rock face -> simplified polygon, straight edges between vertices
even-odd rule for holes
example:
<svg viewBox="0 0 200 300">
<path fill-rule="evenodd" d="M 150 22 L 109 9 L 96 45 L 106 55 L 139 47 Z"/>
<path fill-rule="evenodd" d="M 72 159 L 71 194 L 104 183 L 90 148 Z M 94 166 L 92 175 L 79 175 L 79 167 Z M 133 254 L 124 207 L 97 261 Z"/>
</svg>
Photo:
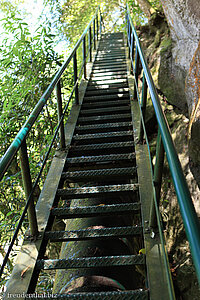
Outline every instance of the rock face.
<svg viewBox="0 0 200 300">
<path fill-rule="evenodd" d="M 200 69 L 200 17 L 199 0 L 161 0 L 166 18 L 171 31 L 172 44 L 163 54 L 163 65 L 161 62 L 160 74 L 162 73 L 159 83 L 161 88 L 168 98 L 170 102 L 185 112 L 186 107 L 190 117 L 189 133 L 190 141 L 190 156 L 195 164 L 200 164 L 200 158 L 199 152 L 200 138 Z"/>
</svg>

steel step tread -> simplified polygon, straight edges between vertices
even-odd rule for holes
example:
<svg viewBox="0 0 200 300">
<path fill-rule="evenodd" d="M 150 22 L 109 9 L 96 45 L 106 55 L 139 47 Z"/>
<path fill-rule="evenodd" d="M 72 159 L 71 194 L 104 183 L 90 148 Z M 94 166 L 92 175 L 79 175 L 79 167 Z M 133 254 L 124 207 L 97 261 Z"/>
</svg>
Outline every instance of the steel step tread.
<svg viewBox="0 0 200 300">
<path fill-rule="evenodd" d="M 128 141 L 126 142 L 121 142 L 103 143 L 99 144 L 83 145 L 78 146 L 74 145 L 71 145 L 71 149 L 72 151 L 74 150 L 78 151 L 76 150 L 82 151 L 87 150 L 104 149 L 120 148 L 129 147 L 134 147 L 134 142 L 132 141 Z"/>
<path fill-rule="evenodd" d="M 84 240 L 98 238 L 122 237 L 130 236 L 141 235 L 143 230 L 142 226 L 129 226 L 125 227 L 117 227 L 97 228 L 91 229 L 91 228 L 69 231 L 52 231 L 46 232 L 44 236 L 45 240 L 49 240 L 52 242 L 67 241 Z"/>
<path fill-rule="evenodd" d="M 120 54 L 112 55 L 103 54 L 105 55 L 100 54 L 102 55 L 97 55 L 95 61 L 95 63 L 104 62 L 109 62 L 114 60 L 115 61 L 126 61 L 126 57 L 125 53 L 120 53 L 122 54 L 118 53 Z"/>
<path fill-rule="evenodd" d="M 80 114 L 81 115 L 95 114 L 115 112 L 122 111 L 130 111 L 130 105 L 125 105 L 127 106 L 113 107 L 97 108 L 85 109 L 81 109 Z"/>
<path fill-rule="evenodd" d="M 106 91 L 102 91 L 102 95 L 100 92 L 92 94 L 94 93 L 91 92 L 86 94 L 83 101 L 83 106 L 85 105 L 85 101 L 91 101 L 91 104 L 94 100 L 96 102 L 102 100 L 104 100 L 100 102 L 106 102 L 111 99 L 111 102 L 114 98 L 116 101 L 129 100 L 130 102 L 130 95 L 127 89 L 127 92 L 122 92 L 124 91 L 119 92 L 118 90 L 112 90 L 112 92 L 111 94 L 107 93 L 110 91 L 108 90 Z M 104 101 L 105 100 L 107 101 Z"/>
<path fill-rule="evenodd" d="M 107 155 L 89 156 L 84 156 L 71 158 L 67 158 L 66 161 L 67 164 L 76 164 L 85 163 L 102 162 L 111 162 L 119 160 L 128 160 L 130 161 L 135 159 L 135 153 L 127 153 L 123 154 L 117 154 Z"/>
<path fill-rule="evenodd" d="M 119 291 L 93 292 L 73 293 L 73 292 L 62 294 L 52 294 L 47 296 L 49 297 L 45 297 L 45 295 L 43 295 L 42 299 L 48 300 L 49 299 L 55 299 L 84 300 L 148 300 L 148 294 L 149 294 L 148 290 L 144 290 L 140 289 L 141 290 L 135 290 Z M 41 300 L 41 296 L 37 297 L 35 294 L 33 298 L 29 297 L 31 299 Z"/>
<path fill-rule="evenodd" d="M 119 71 L 101 72 L 96 73 L 92 72 L 91 74 L 91 78 L 96 77 L 109 76 L 107 77 L 111 76 L 124 75 L 126 74 L 127 76 L 127 70 L 125 69 L 126 70 Z"/>
<path fill-rule="evenodd" d="M 137 184 L 122 184 L 120 185 L 114 185 L 96 186 L 90 186 L 86 187 L 74 188 L 58 189 L 57 192 L 57 196 L 72 196 L 79 195 L 77 196 L 88 194 L 93 194 L 91 195 L 98 194 L 107 193 L 126 192 L 130 192 L 137 191 L 139 187 L 139 185 Z"/>
<path fill-rule="evenodd" d="M 51 215 L 62 219 L 67 218 L 65 219 L 75 218 L 90 217 L 97 216 L 102 215 L 100 216 L 114 214 L 120 215 L 118 214 L 128 214 L 134 211 L 139 211 L 141 207 L 141 203 L 140 202 L 136 202 L 134 203 L 129 203 L 105 205 L 104 204 L 95 206 L 91 206 L 71 207 L 72 206 L 65 208 L 52 208 L 51 211 Z"/>
<path fill-rule="evenodd" d="M 63 179 L 77 179 L 75 180 L 86 178 L 95 178 L 111 176 L 132 176 L 136 174 L 137 167 L 127 167 L 125 168 L 121 168 L 103 169 L 95 169 L 83 171 L 73 171 L 63 172 L 61 176 L 62 176 Z"/>
<path fill-rule="evenodd" d="M 98 90 L 100 89 L 92 90 L 86 90 L 85 97 L 83 98 L 98 96 L 98 95 L 101 96 L 103 95 L 104 96 L 114 95 L 113 94 L 116 96 L 118 95 L 127 96 L 129 95 L 129 89 L 127 88 L 121 88 L 115 89 L 115 88 L 113 89 L 108 89 Z"/>
<path fill-rule="evenodd" d="M 94 86 L 98 87 L 102 85 L 114 84 L 121 83 L 128 83 L 128 81 L 127 76 L 126 78 L 112 79 L 108 80 L 110 79 L 100 80 L 89 80 L 88 85 L 89 86 Z"/>
<path fill-rule="evenodd" d="M 120 67 L 119 68 L 125 67 L 124 68 L 124 69 L 126 68 L 127 70 L 127 66 L 126 62 L 121 61 L 123 62 L 119 62 L 113 63 L 115 62 L 105 63 L 95 63 L 93 67 L 93 70 L 98 69 L 102 69 L 100 70 L 107 69 L 111 69 L 109 70 L 116 68 Z"/>
<path fill-rule="evenodd" d="M 98 82 L 99 81 L 114 80 L 121 79 L 125 79 L 127 78 L 127 74 L 125 73 L 121 74 L 114 74 L 107 76 L 109 75 L 105 76 L 106 75 L 98 76 L 94 76 L 90 77 L 90 81 L 89 79 L 90 83 L 92 81 Z"/>
<path fill-rule="evenodd" d="M 87 103 L 85 104 L 85 102 L 90 102 L 92 105 L 92 102 L 102 102 L 106 104 L 108 102 L 110 102 L 110 99 L 114 104 L 113 99 L 116 101 L 114 102 L 121 101 L 122 104 L 123 102 L 124 101 L 129 100 L 130 103 L 130 97 L 129 93 L 117 93 L 116 91 L 116 93 L 109 95 L 102 95 L 96 94 L 98 95 L 85 96 L 83 102 L 83 108 L 86 105 L 88 105 Z M 101 101 L 102 100 L 104 101 Z"/>
<path fill-rule="evenodd" d="M 78 118 L 78 122 L 86 122 L 93 121 L 114 120 L 117 122 L 118 119 L 130 118 L 131 120 L 131 114 L 129 113 L 123 113 L 125 114 L 120 114 L 108 115 L 94 116 L 84 117 L 80 117 Z"/>
<path fill-rule="evenodd" d="M 95 91 L 99 90 L 97 91 L 102 92 L 102 90 L 115 89 L 128 88 L 128 81 L 126 82 L 119 84 L 121 83 L 119 83 L 99 85 L 98 86 L 92 85 L 88 86 L 90 85 L 87 86 L 87 91 Z"/>
<path fill-rule="evenodd" d="M 105 66 L 106 67 L 102 66 L 103 67 L 95 66 L 97 67 L 93 66 L 92 73 L 95 74 L 101 73 L 104 72 L 104 73 L 111 72 L 126 71 L 127 73 L 127 66 L 124 64 L 120 66 L 107 66 L 109 67 Z"/>
<path fill-rule="evenodd" d="M 80 135 L 76 134 L 73 136 L 73 140 L 77 141 L 81 140 L 96 139 L 109 138 L 122 137 L 133 136 L 133 132 L 130 130 L 128 131 L 120 131 L 116 132 L 100 133 L 90 134 Z"/>
<path fill-rule="evenodd" d="M 125 95 L 124 97 L 119 97 L 118 99 L 116 95 L 115 98 L 113 94 L 113 97 L 103 96 L 102 97 L 100 96 L 88 97 L 87 99 L 85 97 L 84 101 L 87 100 L 88 100 L 87 102 L 89 103 L 84 103 L 82 104 L 82 108 L 86 108 L 95 107 L 99 108 L 100 107 L 105 107 L 112 106 L 112 107 L 121 105 L 122 107 L 125 104 L 130 105 L 130 99 L 129 95 Z M 108 101 L 97 101 L 100 100 L 105 100 L 103 99 L 108 99 Z M 113 101 L 111 100 L 110 102 L 110 99 L 117 99 Z M 118 100 L 120 99 L 125 99 L 123 100 Z M 88 102 L 91 101 L 93 102 Z M 88 99 L 89 98 L 91 99 Z"/>
<path fill-rule="evenodd" d="M 108 58 L 110 57 L 106 58 L 106 56 L 103 60 L 103 58 L 96 59 L 94 63 L 94 66 L 103 66 L 101 65 L 105 66 L 103 65 L 115 64 L 113 65 L 120 64 L 118 65 L 126 63 L 126 61 L 124 57 Z"/>
<path fill-rule="evenodd" d="M 145 263 L 145 255 L 123 255 L 119 256 L 113 256 L 91 257 L 78 258 L 58 259 L 42 259 L 37 261 L 36 264 L 36 270 L 41 270 L 41 269 L 45 270 L 62 269 L 83 268 L 102 267 L 119 266 L 140 265 L 144 265 Z"/>
<path fill-rule="evenodd" d="M 85 125 L 80 125 L 76 126 L 76 130 L 82 131 L 86 130 L 97 129 L 114 128 L 128 127 L 132 126 L 132 122 L 119 122 L 115 123 L 105 123 L 101 124 Z"/>
</svg>

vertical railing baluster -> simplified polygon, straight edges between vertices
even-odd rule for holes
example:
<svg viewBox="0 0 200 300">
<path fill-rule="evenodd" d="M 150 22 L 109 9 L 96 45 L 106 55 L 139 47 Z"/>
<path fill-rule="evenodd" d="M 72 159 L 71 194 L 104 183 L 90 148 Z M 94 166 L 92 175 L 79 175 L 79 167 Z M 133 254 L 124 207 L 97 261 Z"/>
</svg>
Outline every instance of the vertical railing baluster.
<svg viewBox="0 0 200 300">
<path fill-rule="evenodd" d="M 130 50 L 131 52 L 130 48 L 130 44 L 131 30 L 131 26 L 130 21 L 129 19 L 128 33 L 128 58 L 130 58 Z"/>
<path fill-rule="evenodd" d="M 130 59 L 131 51 L 131 37 L 132 29 L 130 21 L 129 24 L 129 28 L 130 26 L 129 31 L 129 47 L 128 56 L 129 54 L 128 58 Z"/>
<path fill-rule="evenodd" d="M 154 182 L 156 193 L 156 201 L 159 208 L 160 196 L 160 195 L 162 180 L 162 176 L 164 160 L 164 152 L 165 154 L 164 147 L 162 141 L 161 132 L 160 134 L 160 129 L 158 129 L 157 143 L 156 146 L 156 160 L 154 170 Z M 154 199 L 152 199 L 150 210 L 150 220 L 149 225 L 151 228 L 155 228 L 157 227 L 157 223 L 155 207 Z"/>
<path fill-rule="evenodd" d="M 95 32 L 95 18 L 93 21 L 93 38 L 94 50 L 96 50 L 96 45 Z"/>
<path fill-rule="evenodd" d="M 89 37 L 88 42 L 90 51 L 89 49 L 89 61 L 92 62 L 92 36 L 91 27 L 90 25 L 89 32 Z"/>
<path fill-rule="evenodd" d="M 139 64 L 139 54 L 138 49 L 136 44 L 135 59 L 135 75 L 134 90 L 134 100 L 137 100 L 137 94 L 138 80 Z"/>
<path fill-rule="evenodd" d="M 77 75 L 77 54 L 75 51 L 73 58 L 73 62 L 74 78 L 74 86 L 76 83 L 75 92 L 75 99 L 77 106 L 79 103 L 79 99 L 78 90 Z"/>
<path fill-rule="evenodd" d="M 21 145 L 21 147 L 19 151 L 20 162 L 22 175 L 23 185 L 26 199 L 27 201 L 32 190 L 32 182 L 31 178 L 29 162 L 27 150 L 26 140 L 24 140 Z M 36 215 L 34 201 L 33 195 L 30 200 L 29 206 L 28 209 L 28 219 L 30 228 L 30 232 L 32 236 L 36 237 L 38 234 L 38 228 Z"/>
<path fill-rule="evenodd" d="M 128 41 L 129 37 L 129 18 L 127 13 L 127 47 L 129 47 L 129 39 Z"/>
<path fill-rule="evenodd" d="M 101 37 L 102 29 L 102 24 L 103 20 L 101 12 L 100 13 L 100 35 Z"/>
<path fill-rule="evenodd" d="M 86 35 L 83 39 L 83 45 L 82 43 L 83 47 L 83 61 L 84 75 L 84 79 L 88 78 L 87 77 L 86 70 Z"/>
<path fill-rule="evenodd" d="M 98 32 L 99 28 L 98 21 L 98 14 L 97 12 L 96 20 L 96 24 L 97 30 L 96 28 L 97 34 L 97 42 L 98 40 Z"/>
<path fill-rule="evenodd" d="M 57 103 L 58 115 L 58 122 L 60 122 L 63 113 L 62 106 L 62 99 L 61 88 L 61 84 L 60 80 L 59 80 L 56 86 Z M 62 120 L 59 131 L 60 131 L 60 144 L 62 149 L 64 149 L 66 145 L 65 144 L 65 139 L 64 124 L 63 120 Z"/>
<path fill-rule="evenodd" d="M 134 71 L 134 58 L 135 44 L 134 34 L 132 31 L 132 58 L 131 56 L 132 62 L 132 68 Z"/>
<path fill-rule="evenodd" d="M 147 101 L 147 84 L 145 76 L 145 74 L 143 74 L 143 82 L 142 89 L 141 106 L 142 114 L 144 122 L 145 122 L 146 105 Z M 139 142 L 142 143 L 144 134 L 144 130 L 142 120 L 140 122 L 140 129 L 139 138 Z"/>
<path fill-rule="evenodd" d="M 133 47 L 134 41 L 134 36 L 132 31 L 131 38 L 131 45 L 130 54 L 131 64 L 131 68 L 130 73 L 133 74 L 133 69 L 134 69 L 133 65 L 133 61 L 134 53 L 133 54 L 134 50 L 134 45 Z"/>
</svg>

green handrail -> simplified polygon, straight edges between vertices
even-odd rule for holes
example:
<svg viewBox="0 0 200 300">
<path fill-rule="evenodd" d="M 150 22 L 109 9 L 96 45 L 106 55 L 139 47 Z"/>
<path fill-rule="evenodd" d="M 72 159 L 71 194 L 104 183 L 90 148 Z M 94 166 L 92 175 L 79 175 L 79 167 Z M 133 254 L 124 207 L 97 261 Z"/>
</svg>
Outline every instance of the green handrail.
<svg viewBox="0 0 200 300">
<path fill-rule="evenodd" d="M 81 75 L 83 67 L 85 67 L 87 56 L 91 53 L 92 49 L 92 42 L 90 42 L 88 53 L 83 57 L 82 67 L 78 76 L 74 77 L 74 85 L 63 112 L 62 111 L 61 91 L 60 82 L 61 77 L 71 60 L 76 58 L 76 52 L 78 48 L 85 38 L 89 30 L 91 31 L 92 23 L 94 27 L 95 20 L 97 19 L 98 14 L 100 14 L 100 19 L 99 34 L 101 34 L 102 28 L 102 18 L 101 14 L 100 7 L 98 7 L 95 14 L 81 36 L 73 49 L 67 59 L 60 68 L 56 74 L 48 87 L 36 105 L 23 126 L 16 136 L 4 155 L 0 160 L 0 181 L 12 162 L 15 156 L 18 151 L 26 142 L 26 138 L 31 129 L 36 121 L 39 115 L 50 96 L 56 86 L 57 91 L 58 109 L 58 124 L 47 152 L 41 168 L 27 200 L 26 205 L 19 220 L 7 251 L 0 269 L 0 278 L 3 273 L 4 268 L 8 260 L 9 255 L 11 251 L 20 229 L 23 221 L 32 201 L 32 197 L 35 189 L 39 181 L 44 168 L 54 143 L 59 130 L 62 126 L 63 120 L 68 108 L 74 92 L 75 92 L 75 96 L 76 104 L 78 104 L 77 98 L 78 86 L 78 81 Z M 93 30 L 93 41 L 98 37 L 97 31 Z M 37 232 L 37 220 L 35 219 L 34 230 L 35 228 Z M 77 69 L 76 70 L 76 76 L 77 74 Z M 62 144 L 62 137 L 61 142 Z M 75 63 L 74 66 L 75 69 Z"/>
<path fill-rule="evenodd" d="M 100 11 L 100 7 L 98 7 L 95 14 L 81 36 L 68 57 L 54 77 L 50 84 L 40 99 L 31 113 L 23 126 L 16 136 L 15 138 L 0 161 L 0 181 L 1 181 L 6 171 L 10 165 L 15 155 L 19 149 L 38 117 L 44 106 L 49 98 L 51 94 L 61 77 L 63 73 L 72 59 L 81 43 L 83 40 L 96 17 L 99 11 Z"/>
<path fill-rule="evenodd" d="M 190 246 L 191 252 L 199 283 L 200 283 L 200 223 L 193 204 L 187 183 L 183 173 L 181 165 L 173 142 L 168 124 L 165 116 L 163 112 L 157 92 L 141 46 L 131 18 L 129 8 L 127 3 L 127 11 L 128 23 L 131 27 L 134 37 L 137 49 L 143 69 L 149 90 L 155 113 L 160 131 L 170 170 L 178 201 L 186 233 Z"/>
</svg>

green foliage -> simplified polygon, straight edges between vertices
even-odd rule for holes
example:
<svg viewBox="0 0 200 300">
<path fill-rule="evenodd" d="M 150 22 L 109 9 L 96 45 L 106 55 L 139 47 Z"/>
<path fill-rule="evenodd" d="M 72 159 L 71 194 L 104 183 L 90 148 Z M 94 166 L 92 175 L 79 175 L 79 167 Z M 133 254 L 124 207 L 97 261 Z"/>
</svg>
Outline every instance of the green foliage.
<svg viewBox="0 0 200 300">
<path fill-rule="evenodd" d="M 50 26 L 43 25 L 39 26 L 35 33 L 31 35 L 28 24 L 24 22 L 22 18 L 16 16 L 15 10 L 8 13 L 7 17 L 1 20 L 1 24 L 4 31 L 0 37 L 4 36 L 0 50 L 0 96 L 1 100 L 0 105 L 0 141 L 1 145 L 0 152 L 0 158 L 4 154 L 6 150 L 45 90 L 49 84 L 53 76 L 57 70 L 57 64 L 61 64 L 61 58 L 54 52 L 53 47 L 54 35 L 52 35 Z M 16 156 L 1 183 L 0 204 L 0 254 L 4 256 L 6 245 L 10 244 L 11 237 L 25 205 L 25 198 L 22 186 L 22 181 L 18 156 Z M 51 139 L 51 136 L 57 123 L 57 106 L 55 96 L 53 95 L 44 109 L 29 136 L 27 142 L 31 173 L 33 180 L 36 176 L 40 168 Z M 28 225 L 26 219 L 21 229 L 23 234 Z M 67 83 L 70 76 L 66 73 L 64 79 Z M 13 257 L 11 256 L 10 268 L 7 272 L 12 271 L 12 261 Z M 35 197 L 36 199 L 40 191 L 39 185 Z M 19 241 L 17 239 L 15 249 Z M 4 276 L 3 283 L 7 275 Z"/>
<path fill-rule="evenodd" d="M 128 2 L 132 18 L 132 19 L 136 26 L 137 25 L 143 25 L 147 23 L 148 21 L 147 17 L 146 17 L 144 12 L 141 8 L 141 5 L 139 5 L 140 0 L 128 0 Z M 162 10 L 162 8 L 160 0 L 146 0 L 147 4 L 148 4 L 157 12 L 161 12 Z"/>
</svg>

